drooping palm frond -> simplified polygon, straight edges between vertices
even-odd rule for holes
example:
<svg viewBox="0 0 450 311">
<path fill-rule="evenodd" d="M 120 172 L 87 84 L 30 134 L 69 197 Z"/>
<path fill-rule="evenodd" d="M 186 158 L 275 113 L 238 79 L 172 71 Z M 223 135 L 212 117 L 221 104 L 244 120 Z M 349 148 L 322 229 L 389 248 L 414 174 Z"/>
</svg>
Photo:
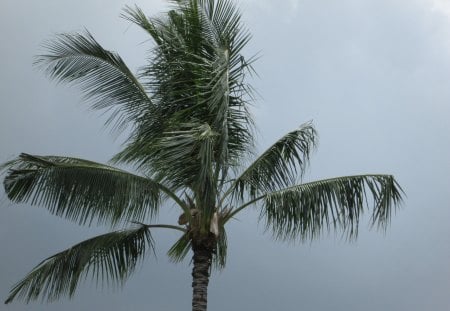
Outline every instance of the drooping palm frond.
<svg viewBox="0 0 450 311">
<path fill-rule="evenodd" d="M 120 221 L 142 221 L 147 217 L 151 217 L 156 215 L 160 198 L 160 185 L 150 179 L 135 175 L 113 167 L 89 161 L 73 158 L 49 156 L 35 156 L 22 153 L 17 160 L 12 162 L 4 182 L 5 192 L 10 200 L 17 203 L 25 202 L 46 207 L 51 213 L 77 222 L 81 224 L 91 224 L 95 219 L 99 223 L 110 223 L 114 224 Z"/>
<path fill-rule="evenodd" d="M 181 236 L 172 246 L 169 250 L 167 254 L 171 261 L 178 263 L 185 259 L 186 255 L 188 254 L 191 249 L 191 240 L 189 236 L 189 232 L 187 232 Z"/>
<path fill-rule="evenodd" d="M 402 200 L 402 190 L 392 175 L 358 175 L 322 180 L 298 185 L 266 194 L 259 198 L 262 200 L 261 217 L 266 223 L 267 228 L 273 233 L 276 238 L 285 239 L 314 239 L 325 229 L 335 229 L 342 230 L 349 238 L 356 237 L 360 218 L 365 208 L 372 206 L 371 215 L 372 224 L 384 229 L 389 222 L 392 213 Z"/>
<path fill-rule="evenodd" d="M 305 123 L 295 130 L 285 135 L 266 150 L 232 183 L 228 192 L 224 195 L 223 200 L 230 194 L 242 199 L 246 193 L 252 198 L 259 196 L 267 192 L 271 192 L 284 187 L 288 187 L 292 185 L 296 182 L 299 175 L 301 176 L 305 168 L 309 161 L 310 154 L 316 145 L 317 135 L 316 131 L 311 123 Z"/>
<path fill-rule="evenodd" d="M 220 270 L 225 268 L 226 264 L 227 257 L 228 243 L 226 231 L 223 223 L 221 223 L 219 227 L 219 234 L 217 240 L 217 247 L 214 254 L 213 255 L 213 265 L 216 269 Z"/>
<path fill-rule="evenodd" d="M 90 275 L 98 282 L 105 282 L 121 285 L 131 274 L 148 249 L 153 250 L 154 246 L 152 237 L 148 227 L 143 224 L 133 229 L 117 231 L 95 237 L 84 241 L 66 250 L 47 258 L 34 268 L 26 277 L 13 287 L 5 303 L 9 303 L 18 298 L 28 302 L 41 298 L 43 300 L 51 302 L 63 296 L 73 296 L 79 282 Z"/>
<path fill-rule="evenodd" d="M 216 248 L 214 251 L 212 259 L 212 263 L 215 268 L 219 270 L 225 268 L 227 256 L 227 236 L 224 225 L 221 223 L 219 227 L 219 234 L 217 240 Z M 176 263 L 180 262 L 184 260 L 191 249 L 192 246 L 190 237 L 189 236 L 189 232 L 187 232 L 179 238 L 169 250 L 167 254 L 172 261 Z"/>
<path fill-rule="evenodd" d="M 117 54 L 106 50 L 87 31 L 84 33 L 62 34 L 56 36 L 54 40 L 47 42 L 44 46 L 50 53 L 36 57 L 36 65 L 42 67 L 50 78 L 62 82 L 71 83 L 80 86 L 86 99 L 90 100 L 94 109 L 109 109 L 113 112 L 107 122 L 115 121 L 115 127 L 121 129 L 140 120 L 140 118 L 153 104 L 140 83 L 123 61 Z"/>
</svg>

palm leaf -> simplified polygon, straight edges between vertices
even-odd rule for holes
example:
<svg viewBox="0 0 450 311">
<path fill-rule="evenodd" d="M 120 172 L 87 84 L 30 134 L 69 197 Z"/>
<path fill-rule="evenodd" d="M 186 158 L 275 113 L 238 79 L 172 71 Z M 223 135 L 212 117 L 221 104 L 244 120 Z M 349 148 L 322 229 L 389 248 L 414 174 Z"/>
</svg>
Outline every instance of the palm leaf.
<svg viewBox="0 0 450 311">
<path fill-rule="evenodd" d="M 249 61 L 245 61 L 240 52 L 250 37 L 242 29 L 238 12 L 230 5 L 223 5 L 222 1 L 216 5 L 211 1 L 176 1 L 177 9 L 169 12 L 167 19 L 147 18 L 140 9 L 127 7 L 123 16 L 143 28 L 150 34 L 157 44 L 153 51 L 153 61 L 141 70 L 141 76 L 146 79 L 146 86 L 152 91 L 155 104 L 152 114 L 158 116 L 158 122 L 140 123 L 136 128 L 125 150 L 113 159 L 118 162 L 134 163 L 143 168 L 151 162 L 147 156 L 155 143 L 168 132 L 183 130 L 182 125 L 186 123 L 207 124 L 219 135 L 214 147 L 214 161 L 219 164 L 215 174 L 224 180 L 228 166 L 236 164 L 238 160 L 253 142 L 251 117 L 248 112 L 247 107 L 251 87 L 243 83 L 244 74 L 251 67 Z M 225 21 L 225 16 L 235 16 L 230 23 Z M 146 150 L 145 154 L 138 150 Z M 176 128 L 178 123 L 181 127 Z"/>
<path fill-rule="evenodd" d="M 191 248 L 191 240 L 187 231 L 186 233 L 181 236 L 174 244 L 169 250 L 167 254 L 168 256 L 173 262 L 178 263 L 182 261 L 186 256 Z"/>
<path fill-rule="evenodd" d="M 36 58 L 36 64 L 44 69 L 50 78 L 62 82 L 72 83 L 80 86 L 86 98 L 92 102 L 94 109 L 112 109 L 113 112 L 107 122 L 116 121 L 115 128 L 122 128 L 138 121 L 143 114 L 152 104 L 143 87 L 117 54 L 106 50 L 87 31 L 83 33 L 63 34 L 57 35 L 55 39 L 44 44 L 44 48 L 48 50 L 49 54 L 41 55 Z"/>
<path fill-rule="evenodd" d="M 212 263 L 215 268 L 219 270 L 225 268 L 227 255 L 227 237 L 225 229 L 222 223 L 219 227 L 219 235 L 217 241 L 215 252 L 213 254 Z M 191 249 L 192 245 L 191 240 L 189 236 L 189 232 L 187 232 L 180 237 L 168 251 L 168 256 L 173 262 L 178 263 L 184 260 Z"/>
<path fill-rule="evenodd" d="M 226 265 L 227 253 L 228 245 L 227 236 L 224 225 L 222 222 L 219 226 L 219 235 L 217 239 L 217 245 L 215 253 L 213 255 L 213 259 L 212 263 L 216 269 L 220 270 L 224 269 Z"/>
<path fill-rule="evenodd" d="M 392 212 L 402 200 L 402 190 L 392 175 L 360 175 L 329 179 L 306 183 L 269 193 L 261 197 L 263 204 L 261 211 L 261 218 L 265 220 L 268 229 L 273 232 L 275 238 L 288 239 L 302 238 L 301 239 L 316 238 L 323 230 L 332 228 L 342 230 L 349 238 L 356 237 L 360 218 L 365 208 L 372 205 L 371 223 L 381 228 L 385 228 L 389 222 Z"/>
<path fill-rule="evenodd" d="M 199 186 L 211 176 L 212 166 L 213 161 L 212 146 L 217 135 L 211 129 L 207 124 L 184 124 L 182 130 L 167 131 L 164 135 L 152 148 L 152 166 L 160 173 L 160 177 L 180 186 L 192 188 Z"/>
<path fill-rule="evenodd" d="M 34 156 L 26 154 L 22 154 L 15 162 L 11 162 L 8 173 L 4 180 L 5 191 L 10 200 L 17 203 L 25 202 L 46 207 L 51 213 L 77 222 L 81 224 L 91 224 L 95 219 L 100 223 L 110 223 L 114 224 L 121 220 L 129 220 L 140 221 L 156 215 L 160 199 L 160 189 L 159 184 L 149 179 L 139 176 L 105 165 L 89 161 L 74 158 L 47 156 Z"/>
<path fill-rule="evenodd" d="M 193 124 L 185 124 L 187 130 L 179 131 L 166 132 L 164 137 L 154 146 L 155 150 L 155 158 L 151 161 L 156 171 L 161 172 L 157 177 L 162 179 L 164 183 L 168 183 L 177 188 L 186 188 L 190 189 L 195 193 L 196 207 L 202 210 L 201 217 L 204 228 L 209 228 L 209 221 L 214 213 L 213 209 L 215 205 L 217 180 L 215 179 L 214 172 L 215 165 L 214 158 L 214 144 L 217 134 L 206 124 L 201 125 Z"/>
<path fill-rule="evenodd" d="M 277 141 L 264 152 L 234 181 L 229 190 L 223 199 L 230 193 L 242 199 L 246 193 L 253 198 L 267 192 L 274 191 L 283 187 L 287 187 L 293 185 L 296 180 L 298 175 L 302 175 L 305 168 L 309 161 L 310 154 L 316 145 L 316 138 L 317 134 L 311 123 L 302 124 L 297 130 L 290 132 Z"/>
<path fill-rule="evenodd" d="M 133 7 L 126 5 L 121 16 L 123 18 L 137 25 L 150 34 L 154 40 L 158 44 L 162 44 L 163 41 L 159 37 L 160 35 L 158 31 L 158 26 L 154 24 L 158 22 L 161 23 L 159 19 L 155 18 L 148 18 L 142 10 L 136 5 Z"/>
<path fill-rule="evenodd" d="M 153 249 L 153 240 L 147 226 L 142 225 L 132 229 L 112 232 L 86 240 L 70 248 L 46 259 L 36 266 L 26 277 L 13 287 L 5 303 L 11 303 L 15 298 L 24 299 L 27 303 L 40 297 L 44 300 L 51 302 L 63 296 L 72 297 L 80 280 L 90 275 L 99 283 L 105 281 L 115 284 L 122 284 L 133 272 L 137 264 L 144 256 L 148 248 Z"/>
</svg>

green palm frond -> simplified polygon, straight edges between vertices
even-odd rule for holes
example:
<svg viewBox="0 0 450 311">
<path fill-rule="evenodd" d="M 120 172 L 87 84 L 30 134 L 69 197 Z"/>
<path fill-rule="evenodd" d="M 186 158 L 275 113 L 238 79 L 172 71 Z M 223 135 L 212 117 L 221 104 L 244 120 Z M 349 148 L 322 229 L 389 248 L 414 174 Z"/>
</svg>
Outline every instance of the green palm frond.
<svg viewBox="0 0 450 311">
<path fill-rule="evenodd" d="M 63 296 L 73 296 L 79 282 L 90 274 L 97 282 L 107 281 L 109 283 L 121 285 L 131 274 L 148 249 L 153 250 L 154 245 L 148 226 L 139 226 L 133 229 L 117 231 L 95 237 L 84 241 L 66 250 L 47 258 L 34 268 L 26 277 L 13 287 L 5 303 L 10 303 L 16 298 L 25 300 L 27 303 L 40 297 L 43 300 L 51 302 Z"/>
<path fill-rule="evenodd" d="M 141 74 L 146 86 L 152 93 L 155 104 L 152 114 L 158 116 L 147 122 L 143 121 L 135 129 L 125 150 L 113 158 L 117 162 L 133 163 L 144 168 L 150 161 L 146 157 L 152 150 L 151 146 L 158 142 L 167 132 L 183 130 L 183 123 L 207 124 L 219 135 L 214 147 L 214 162 L 219 164 L 215 174 L 224 180 L 228 166 L 235 165 L 253 143 L 251 118 L 247 110 L 248 102 L 251 98 L 251 87 L 243 82 L 245 73 L 251 70 L 251 61 L 245 59 L 240 53 L 250 37 L 240 24 L 240 16 L 233 6 L 221 1 L 216 3 L 212 1 L 177 1 L 175 10 L 170 11 L 166 19 L 147 18 L 140 9 L 127 7 L 123 16 L 142 27 L 150 34 L 157 44 L 153 51 L 153 61 L 141 70 Z M 137 152 L 145 149 L 147 153 Z"/>
<path fill-rule="evenodd" d="M 10 167 L 13 167 L 17 165 L 21 162 L 19 157 L 15 159 L 11 160 L 1 163 L 0 164 L 0 176 L 4 174 Z"/>
<path fill-rule="evenodd" d="M 173 262 L 178 263 L 185 259 L 186 255 L 188 254 L 191 249 L 191 240 L 187 231 L 186 233 L 181 236 L 174 244 L 169 250 L 167 254 L 168 256 Z"/>
<path fill-rule="evenodd" d="M 157 27 L 155 26 L 155 22 L 156 18 L 151 19 L 147 17 L 145 13 L 136 4 L 134 7 L 127 5 L 123 8 L 123 12 L 120 16 L 125 19 L 137 25 L 150 34 L 156 43 L 160 44 L 161 42 L 158 37 Z"/>
<path fill-rule="evenodd" d="M 146 110 L 151 108 L 152 103 L 141 84 L 128 68 L 121 58 L 115 53 L 105 50 L 87 31 L 83 33 L 63 34 L 57 35 L 55 39 L 44 44 L 44 46 L 50 53 L 36 57 L 36 64 L 45 70 L 50 78 L 61 82 L 72 83 L 81 87 L 85 97 L 92 102 L 94 109 L 105 109 L 113 111 L 106 124 L 115 121 L 115 127 L 120 129 L 137 122 Z"/>
<path fill-rule="evenodd" d="M 208 109 L 214 118 L 210 124 L 215 131 L 221 134 L 218 140 L 218 163 L 226 166 L 234 163 L 244 155 L 253 144 L 252 133 L 253 124 L 247 109 L 249 102 L 253 97 L 251 86 L 244 82 L 246 74 L 252 71 L 252 59 L 248 60 L 243 57 L 242 52 L 251 37 L 241 22 L 241 16 L 233 3 L 221 0 L 217 1 L 208 0 L 204 1 L 198 1 L 200 21 L 202 26 L 203 36 L 211 47 L 211 53 L 204 57 L 205 69 L 209 70 L 211 74 L 204 73 L 207 78 L 201 87 L 205 89 L 206 101 Z"/>
<path fill-rule="evenodd" d="M 219 270 L 224 269 L 226 264 L 227 254 L 228 245 L 227 236 L 223 223 L 222 222 L 219 226 L 219 235 L 217 239 L 217 247 L 215 252 L 213 256 L 213 262 L 212 262 L 215 268 Z"/>
<path fill-rule="evenodd" d="M 261 210 L 261 218 L 265 220 L 268 229 L 273 232 L 275 238 L 288 239 L 309 239 L 316 238 L 323 230 L 332 228 L 340 230 L 350 238 L 357 236 L 360 217 L 365 208 L 372 205 L 371 218 L 372 224 L 384 229 L 389 222 L 392 213 L 402 200 L 402 190 L 392 175 L 358 175 L 322 180 L 298 185 L 264 195 L 261 199 L 263 203 Z"/>
<path fill-rule="evenodd" d="M 212 148 L 216 135 L 207 124 L 184 124 L 182 130 L 177 130 L 165 132 L 164 136 L 152 147 L 151 160 L 154 170 L 160 172 L 160 178 L 165 179 L 181 187 L 195 188 L 198 184 L 199 188 L 202 182 L 207 180 L 211 175 L 213 159 Z"/>
<path fill-rule="evenodd" d="M 110 223 L 114 224 L 120 221 L 127 220 L 140 221 L 156 215 L 160 197 L 160 189 L 159 184 L 149 179 L 139 176 L 105 165 L 89 161 L 74 158 L 47 156 L 37 156 L 22 154 L 10 167 L 4 182 L 5 192 L 10 200 L 17 203 L 25 202 L 46 207 L 51 213 L 77 222 L 81 224 L 91 224 L 95 219 L 100 223 Z"/>
<path fill-rule="evenodd" d="M 201 218 L 205 228 L 209 228 L 209 221 L 214 213 L 213 209 L 215 205 L 217 180 L 215 180 L 214 146 L 217 134 L 206 124 L 201 125 L 191 124 L 186 124 L 186 129 L 182 131 L 178 131 L 166 132 L 164 137 L 154 146 L 155 150 L 155 158 L 151 160 L 156 172 L 161 172 L 157 177 L 176 188 L 187 188 L 196 193 L 197 207 L 202 210 Z"/>
<path fill-rule="evenodd" d="M 296 130 L 290 132 L 277 141 L 258 157 L 232 184 L 228 192 L 223 199 L 230 193 L 242 199 L 245 194 L 249 194 L 251 199 L 262 194 L 293 185 L 296 181 L 298 176 L 302 174 L 309 161 L 310 154 L 316 145 L 317 134 L 311 122 L 302 125 Z"/>
<path fill-rule="evenodd" d="M 217 243 L 215 251 L 213 254 L 212 263 L 215 268 L 219 270 L 223 269 L 226 265 L 227 253 L 227 237 L 225 229 L 222 223 L 219 228 L 219 235 L 217 239 Z M 184 260 L 191 249 L 191 240 L 189 237 L 189 232 L 187 232 L 182 236 L 180 237 L 168 251 L 168 255 L 171 260 L 176 263 L 180 262 Z"/>
<path fill-rule="evenodd" d="M 200 164 L 200 169 L 197 174 L 198 178 L 196 178 L 194 185 L 194 191 L 198 196 L 198 206 L 203 212 L 202 216 L 206 220 L 204 224 L 206 228 L 209 228 L 209 223 L 212 216 L 215 211 L 217 184 L 217 180 L 215 180 L 214 146 L 217 134 L 208 126 L 203 126 L 198 138 L 199 142 L 198 161 Z"/>
</svg>

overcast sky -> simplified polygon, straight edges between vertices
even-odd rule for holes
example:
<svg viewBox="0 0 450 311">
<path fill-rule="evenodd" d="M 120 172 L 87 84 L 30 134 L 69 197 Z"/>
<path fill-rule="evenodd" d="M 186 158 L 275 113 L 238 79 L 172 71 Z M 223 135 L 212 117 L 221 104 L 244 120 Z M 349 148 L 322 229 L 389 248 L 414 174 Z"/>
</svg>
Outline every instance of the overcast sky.
<svg viewBox="0 0 450 311">
<path fill-rule="evenodd" d="M 285 244 L 274 241 L 257 222 L 257 213 L 249 211 L 229 227 L 229 255 L 226 270 L 212 275 L 209 290 L 209 310 L 252 310 L 377 311 L 381 310 L 448 311 L 450 306 L 450 23 L 450 2 L 443 0 L 284 0 L 248 0 L 239 2 L 246 24 L 254 35 L 247 54 L 259 52 L 261 57 L 254 66 L 259 75 L 252 83 L 261 95 L 254 107 L 260 149 L 311 118 L 320 134 L 320 143 L 306 180 L 362 173 L 393 173 L 408 195 L 385 234 L 370 230 L 367 221 L 362 222 L 358 241 L 350 244 L 330 234 L 310 244 Z M 47 0 L 43 1 L 1 0 L 0 5 L 0 163 L 24 152 L 43 155 L 68 155 L 104 162 L 120 149 L 120 139 L 115 140 L 103 126 L 104 118 L 83 103 L 77 90 L 52 83 L 32 67 L 33 56 L 42 52 L 39 45 L 54 34 L 87 28 L 105 48 L 119 52 L 130 67 L 136 69 L 145 62 L 145 54 L 150 46 L 145 33 L 118 17 L 124 5 L 136 3 L 150 15 L 161 13 L 167 8 L 165 1 L 143 0 L 132 2 L 114 0 L 69 1 Z M 10 305 L 0 305 L 0 310 L 156 310 L 189 310 L 191 302 L 191 281 L 189 260 L 177 265 L 168 262 L 165 253 L 177 236 L 173 233 L 159 232 L 155 234 L 158 258 L 147 259 L 122 289 L 112 290 L 82 283 L 74 299 L 48 304 L 14 302 Z M 0 298 L 4 301 L 10 288 L 43 259 L 95 234 L 106 232 L 107 228 L 84 228 L 51 215 L 43 208 L 9 204 L 3 195 L 0 211 Z M 161 217 L 171 220 L 179 215 L 169 208 Z"/>
</svg>

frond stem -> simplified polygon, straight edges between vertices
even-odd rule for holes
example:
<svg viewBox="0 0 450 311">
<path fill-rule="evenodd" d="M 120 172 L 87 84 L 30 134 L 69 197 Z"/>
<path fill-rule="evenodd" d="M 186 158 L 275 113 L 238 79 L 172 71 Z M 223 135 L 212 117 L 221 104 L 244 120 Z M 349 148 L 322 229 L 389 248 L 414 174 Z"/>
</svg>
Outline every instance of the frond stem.
<svg viewBox="0 0 450 311">
<path fill-rule="evenodd" d="M 234 210 L 229 214 L 227 216 L 224 220 L 224 224 L 225 223 L 230 219 L 234 217 L 234 215 L 235 215 L 250 205 L 255 203 L 260 200 L 266 197 L 267 195 L 268 194 L 264 194 L 252 200 L 251 200 Z"/>
<path fill-rule="evenodd" d="M 161 183 L 158 183 L 158 187 L 171 198 L 176 202 L 185 213 L 189 214 L 190 212 L 190 210 L 188 206 L 172 191 Z"/>
<path fill-rule="evenodd" d="M 144 225 L 148 228 L 163 228 L 177 230 L 182 232 L 185 233 L 187 232 L 187 230 L 181 227 L 172 225 L 162 224 L 156 224 L 152 225 Z"/>
</svg>

